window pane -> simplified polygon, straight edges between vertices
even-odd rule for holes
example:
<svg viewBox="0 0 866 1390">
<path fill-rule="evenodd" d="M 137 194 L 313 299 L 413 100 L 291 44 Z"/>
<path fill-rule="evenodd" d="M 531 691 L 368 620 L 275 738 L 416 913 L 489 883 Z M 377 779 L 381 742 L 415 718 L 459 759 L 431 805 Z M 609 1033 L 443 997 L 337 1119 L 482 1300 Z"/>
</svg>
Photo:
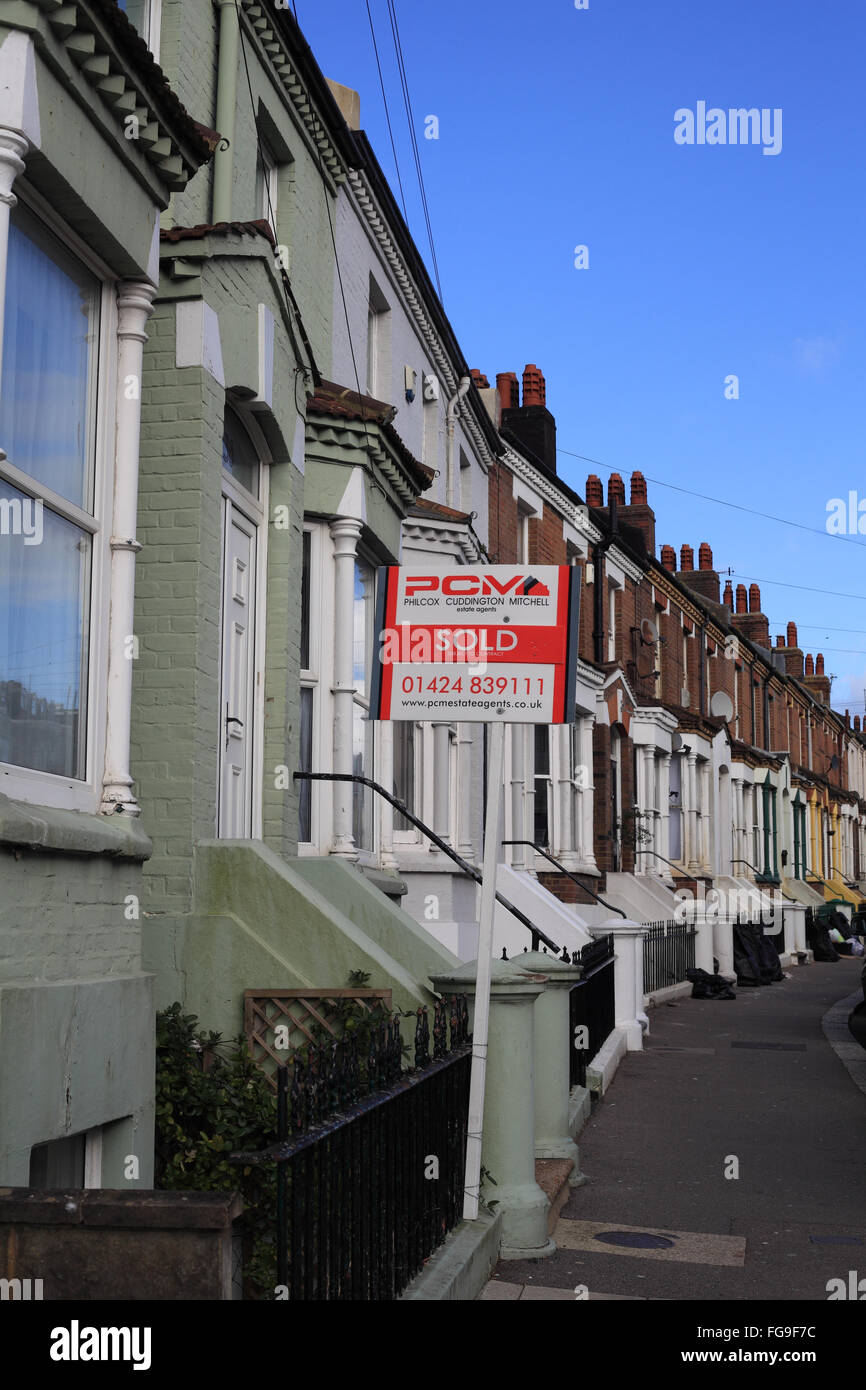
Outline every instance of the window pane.
<svg viewBox="0 0 866 1390">
<path fill-rule="evenodd" d="M 549 728 L 543 725 L 536 725 L 534 732 L 535 761 L 534 800 L 534 819 L 533 840 L 536 845 L 549 846 L 549 818 L 548 797 L 550 764 L 549 759 Z"/>
<path fill-rule="evenodd" d="M 148 20 L 150 0 L 117 0 L 118 7 L 126 13 L 128 18 L 142 37 L 147 41 L 148 35 Z"/>
<path fill-rule="evenodd" d="M 410 722 L 394 721 L 393 726 L 394 793 L 411 811 L 415 812 L 415 790 L 416 726 Z M 405 817 L 395 810 L 394 817 L 394 830 L 401 832 L 413 831 L 414 827 Z"/>
<path fill-rule="evenodd" d="M 313 690 L 309 688 L 302 688 L 300 694 L 300 736 L 299 771 L 312 771 L 313 711 Z M 312 784 L 307 781 L 300 781 L 298 785 L 299 789 L 299 842 L 309 843 L 312 839 L 311 796 Z"/>
<path fill-rule="evenodd" d="M 84 777 L 84 733 L 86 726 L 87 653 L 91 540 L 84 532 L 0 481 L 0 762 L 70 777 Z"/>
<path fill-rule="evenodd" d="M 83 1133 L 35 1146 L 30 1151 L 29 1187 L 37 1189 L 79 1189 L 84 1187 L 86 1137 Z"/>
<path fill-rule="evenodd" d="M 308 670 L 310 665 L 310 590 L 311 532 L 303 532 L 302 545 L 301 627 L 300 660 L 302 670 Z"/>
<path fill-rule="evenodd" d="M 368 671 L 370 663 L 370 647 L 372 635 L 373 572 L 370 567 L 355 562 L 353 646 L 353 678 L 355 691 L 364 696 L 368 694 Z"/>
<path fill-rule="evenodd" d="M 251 439 L 232 410 L 227 409 L 225 413 L 222 450 L 223 458 L 223 467 L 239 485 L 254 496 L 258 497 L 259 460 Z"/>
<path fill-rule="evenodd" d="M 374 724 L 366 716 L 366 710 L 356 702 L 353 708 L 353 773 L 369 776 L 372 765 Z M 372 849 L 373 822 L 372 811 L 372 791 L 360 784 L 353 784 L 353 837 L 357 848 Z"/>
<path fill-rule="evenodd" d="M 98 340 L 98 282 L 29 216 L 18 209 L 11 215 L 3 349 L 3 391 L 0 403 L 0 444 L 15 467 L 85 509 L 91 509 L 95 363 Z"/>
</svg>

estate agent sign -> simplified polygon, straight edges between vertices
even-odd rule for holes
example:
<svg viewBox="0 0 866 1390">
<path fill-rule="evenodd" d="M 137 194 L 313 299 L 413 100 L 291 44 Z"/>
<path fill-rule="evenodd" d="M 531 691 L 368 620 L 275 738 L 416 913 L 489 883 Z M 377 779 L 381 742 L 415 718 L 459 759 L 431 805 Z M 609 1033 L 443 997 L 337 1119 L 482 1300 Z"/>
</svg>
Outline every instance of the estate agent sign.
<svg viewBox="0 0 866 1390">
<path fill-rule="evenodd" d="M 377 638 L 370 717 L 383 720 L 538 723 L 547 724 L 570 722 L 573 717 L 579 606 L 578 575 L 571 566 L 514 567 L 496 566 L 433 572 L 399 567 L 380 568 L 377 598 Z"/>
</svg>

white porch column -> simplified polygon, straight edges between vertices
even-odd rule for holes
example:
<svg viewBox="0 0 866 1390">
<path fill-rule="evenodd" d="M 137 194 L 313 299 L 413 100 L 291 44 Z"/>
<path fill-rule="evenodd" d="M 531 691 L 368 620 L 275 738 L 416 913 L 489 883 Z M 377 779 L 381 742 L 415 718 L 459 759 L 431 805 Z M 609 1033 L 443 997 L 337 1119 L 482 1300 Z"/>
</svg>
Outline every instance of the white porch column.
<svg viewBox="0 0 866 1390">
<path fill-rule="evenodd" d="M 458 852 L 471 863 L 475 855 L 475 844 L 473 838 L 473 814 L 472 803 L 473 781 L 473 752 L 475 745 L 474 729 L 478 726 L 461 722 L 457 727 L 457 780 L 458 802 Z"/>
<path fill-rule="evenodd" d="M 660 840 L 659 851 L 666 860 L 670 860 L 670 776 L 671 752 L 662 752 L 661 757 L 661 769 L 659 794 L 661 803 L 660 808 L 661 819 L 660 824 Z M 670 866 L 666 863 L 660 863 L 659 872 L 665 875 L 670 875 Z"/>
<path fill-rule="evenodd" d="M 615 964 L 615 1024 L 625 1034 L 628 1050 L 642 1050 L 643 1029 L 649 1026 L 644 1006 L 643 942 L 646 928 L 631 920 L 617 917 L 590 927 L 594 937 L 612 934 L 614 938 Z"/>
<path fill-rule="evenodd" d="M 700 859 L 705 868 L 710 866 L 710 791 L 709 763 L 704 761 L 699 771 L 701 781 L 701 803 L 702 809 Z"/>
<path fill-rule="evenodd" d="M 551 741 L 556 757 L 557 804 L 554 815 L 554 834 L 551 838 L 558 847 L 553 851 L 555 856 L 569 868 L 574 867 L 574 839 L 572 805 L 571 754 L 571 725 L 555 726 L 554 737 Z"/>
<path fill-rule="evenodd" d="M 123 812 L 135 816 L 140 814 L 129 769 L 133 655 L 134 651 L 134 592 L 135 556 L 142 546 L 136 538 L 138 489 L 142 364 L 146 322 L 151 313 L 157 289 L 147 281 L 121 282 L 117 292 L 118 317 L 117 334 L 116 413 L 113 525 L 110 546 L 111 552 L 106 751 L 100 811 L 104 814 Z"/>
<path fill-rule="evenodd" d="M 330 531 L 334 542 L 335 558 L 334 715 L 333 771 L 339 773 L 353 773 L 353 703 L 354 685 L 353 662 L 355 560 L 362 527 L 361 522 L 353 518 L 337 518 L 330 523 Z M 352 859 L 358 858 L 353 836 L 353 783 L 333 783 L 333 832 L 332 853 Z"/>
<path fill-rule="evenodd" d="M 392 721 L 381 721 L 378 725 L 378 764 L 379 780 L 386 790 L 393 792 L 394 786 L 394 725 Z M 394 851 L 394 808 L 382 797 L 376 797 L 379 804 L 380 862 L 383 868 L 397 869 L 397 860 Z"/>
<path fill-rule="evenodd" d="M 652 835 L 652 841 L 641 841 L 645 848 L 640 861 L 642 871 L 646 873 L 659 872 L 660 861 L 656 860 L 654 855 L 646 853 L 646 849 L 658 849 L 655 840 L 655 819 L 653 814 L 655 763 L 655 748 L 651 745 L 645 745 L 641 750 L 643 765 L 643 803 L 641 807 L 645 814 L 639 823 L 642 829 L 649 830 Z"/>
<path fill-rule="evenodd" d="M 451 727 L 449 723 L 434 723 L 433 812 L 433 829 L 441 839 L 450 845 L 451 841 L 450 830 L 450 733 Z M 439 853 L 435 846 L 431 843 L 432 852 Z"/>
<path fill-rule="evenodd" d="M 17 199 L 11 190 L 15 180 L 25 169 L 24 158 L 29 148 L 29 140 L 20 132 L 0 126 L 0 372 L 2 372 L 2 350 L 5 315 L 5 293 L 7 273 L 10 212 L 17 204 Z M 0 458 L 5 456 L 0 448 Z"/>
<path fill-rule="evenodd" d="M 697 755 L 693 749 L 687 756 L 687 778 L 689 799 L 687 821 L 688 847 L 687 867 L 693 871 L 700 867 L 699 858 L 697 807 Z"/>
<path fill-rule="evenodd" d="M 583 788 L 580 800 L 580 818 L 579 851 L 582 865 L 593 869 L 597 868 L 594 852 L 594 788 L 593 765 L 593 716 L 581 716 L 580 721 L 580 767 L 586 770 L 582 777 Z"/>
<path fill-rule="evenodd" d="M 525 783 L 526 771 L 525 748 L 525 726 L 516 724 L 511 726 L 511 808 L 512 840 L 523 840 L 529 838 L 526 832 L 525 805 Z M 524 870 L 528 867 L 526 846 L 517 846 L 511 847 L 511 864 L 515 869 Z"/>
</svg>

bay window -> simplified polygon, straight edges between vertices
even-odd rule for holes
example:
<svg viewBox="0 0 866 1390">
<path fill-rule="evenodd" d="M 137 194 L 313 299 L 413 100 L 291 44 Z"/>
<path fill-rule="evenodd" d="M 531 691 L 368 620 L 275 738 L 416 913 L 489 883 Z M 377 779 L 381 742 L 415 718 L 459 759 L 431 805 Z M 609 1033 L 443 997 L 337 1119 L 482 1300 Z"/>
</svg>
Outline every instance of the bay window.
<svg viewBox="0 0 866 1390">
<path fill-rule="evenodd" d="M 353 678 L 352 769 L 355 774 L 372 776 L 374 722 L 368 718 L 369 704 L 369 683 L 372 657 L 375 592 L 375 570 L 360 559 L 355 559 L 354 571 L 353 640 Z M 353 807 L 352 830 L 355 846 L 360 849 L 373 849 L 372 791 L 357 783 L 353 787 Z"/>
<path fill-rule="evenodd" d="M 0 413 L 0 762 L 22 769 L 82 780 L 86 777 L 94 545 L 101 507 L 97 485 L 97 388 L 103 289 L 98 279 L 21 204 L 13 210 L 10 221 L 3 347 L 3 386 Z"/>
</svg>

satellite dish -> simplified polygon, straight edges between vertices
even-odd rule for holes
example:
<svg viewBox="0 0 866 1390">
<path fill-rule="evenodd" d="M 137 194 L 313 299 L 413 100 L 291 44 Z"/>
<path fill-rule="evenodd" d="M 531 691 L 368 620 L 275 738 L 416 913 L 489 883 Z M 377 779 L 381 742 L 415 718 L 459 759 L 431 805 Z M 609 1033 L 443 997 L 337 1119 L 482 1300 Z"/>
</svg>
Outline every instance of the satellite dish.
<svg viewBox="0 0 866 1390">
<path fill-rule="evenodd" d="M 727 722 L 732 718 L 734 711 L 733 702 L 728 694 L 723 691 L 716 691 L 711 698 L 710 706 L 711 714 L 715 717 Z"/>
<path fill-rule="evenodd" d="M 641 640 L 647 644 L 655 644 L 658 639 L 658 628 L 650 619 L 644 618 L 640 625 L 640 632 Z"/>
<path fill-rule="evenodd" d="M 672 752 L 678 752 L 682 749 L 683 741 L 681 734 L 675 731 L 671 737 Z"/>
</svg>

